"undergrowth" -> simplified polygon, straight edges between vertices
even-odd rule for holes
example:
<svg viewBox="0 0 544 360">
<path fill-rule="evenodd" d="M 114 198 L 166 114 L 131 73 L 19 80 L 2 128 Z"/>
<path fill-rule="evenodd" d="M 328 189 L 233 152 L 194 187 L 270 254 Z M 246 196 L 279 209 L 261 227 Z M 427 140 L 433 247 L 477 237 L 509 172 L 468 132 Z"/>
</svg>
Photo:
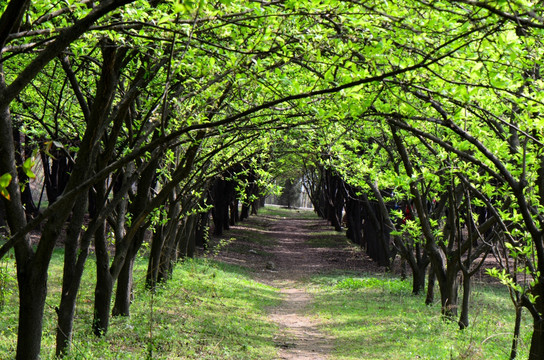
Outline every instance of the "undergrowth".
<svg viewBox="0 0 544 360">
<path fill-rule="evenodd" d="M 443 319 L 440 314 L 440 306 L 437 302 L 430 306 L 424 305 L 424 297 L 411 295 L 411 282 L 383 275 L 369 274 L 335 273 L 335 274 L 316 276 L 310 281 L 309 288 L 315 299 L 308 311 L 322 321 L 323 330 L 335 338 L 333 359 L 386 359 L 390 360 L 419 359 L 472 359 L 505 359 L 509 358 L 514 322 L 514 312 L 506 291 L 496 286 L 480 284 L 473 291 L 470 316 L 471 326 L 463 331 L 459 330 L 457 323 Z M 531 332 L 530 320 L 526 313 L 518 359 L 527 358 Z"/>
<path fill-rule="evenodd" d="M 260 209 L 259 210 L 259 216 L 270 216 L 282 218 L 286 218 L 304 220 L 314 220 L 319 219 L 313 211 L 305 209 L 295 209 L 297 208 L 288 209 L 288 208 L 276 205 L 268 205 Z"/>
<path fill-rule="evenodd" d="M 220 263 L 207 259 L 188 260 L 176 267 L 172 279 L 152 294 L 145 290 L 143 281 L 147 263 L 145 257 L 139 257 L 135 267 L 135 298 L 131 308 L 131 317 L 113 317 L 108 335 L 99 339 L 92 335 L 91 328 L 95 270 L 94 260 L 89 260 L 78 299 L 73 347 L 67 359 L 276 359 L 278 353 L 273 341 L 279 329 L 267 318 L 266 309 L 278 304 L 281 300 L 277 289 L 252 281 L 250 272 L 244 268 Z M 455 322 L 446 321 L 441 317 L 439 304 L 424 306 L 424 296 L 411 296 L 411 283 L 388 275 L 340 271 L 313 276 L 306 285 L 314 300 L 307 310 L 322 324 L 321 329 L 335 339 L 329 359 L 363 359 L 368 360 L 443 359 L 508 359 L 514 323 L 514 312 L 505 288 L 476 283 L 471 298 L 470 327 L 461 332 Z M 17 327 L 17 294 L 13 259 L 7 257 L 0 265 L 0 306 L 0 351 L 0 359 L 14 358 Z M 48 300 L 45 313 L 41 359 L 54 359 L 56 315 L 55 308 L 59 301 L 62 267 L 62 249 L 57 249 L 51 262 Z M 316 219 L 313 213 L 306 211 L 296 212 L 285 209 L 267 207 L 260 212 L 270 219 L 291 216 Z M 518 359 L 527 358 L 531 332 L 530 315 L 524 314 Z M 343 234 L 328 232 L 321 234 L 316 232 L 313 246 L 337 246 L 345 241 Z M 258 244 L 272 244 L 265 231 L 254 241 Z M 238 236 L 250 241 L 249 229 L 240 229 Z M 259 217 L 260 224 L 265 228 L 268 220 Z M 233 246 L 229 239 L 223 246 Z"/>
<path fill-rule="evenodd" d="M 176 267 L 172 279 L 152 294 L 144 288 L 144 281 L 146 261 L 141 257 L 135 266 L 135 298 L 131 308 L 131 317 L 112 317 L 109 333 L 102 338 L 95 338 L 91 331 L 94 277 L 94 262 L 90 259 L 78 300 L 74 338 L 71 352 L 67 359 L 268 359 L 274 359 L 277 351 L 272 339 L 277 332 L 277 327 L 266 319 L 266 308 L 279 303 L 279 295 L 276 289 L 253 281 L 247 271 L 240 267 L 222 264 L 206 259 L 188 260 Z M 41 359 L 54 359 L 56 314 L 54 309 L 59 301 L 62 250 L 58 249 L 53 258 L 50 271 L 49 294 L 45 316 L 41 355 Z M 17 314 L 17 296 L 10 296 L 9 302 L 0 313 L 0 321 L 3 325 L 0 331 L 0 359 L 14 358 L 16 342 Z"/>
</svg>

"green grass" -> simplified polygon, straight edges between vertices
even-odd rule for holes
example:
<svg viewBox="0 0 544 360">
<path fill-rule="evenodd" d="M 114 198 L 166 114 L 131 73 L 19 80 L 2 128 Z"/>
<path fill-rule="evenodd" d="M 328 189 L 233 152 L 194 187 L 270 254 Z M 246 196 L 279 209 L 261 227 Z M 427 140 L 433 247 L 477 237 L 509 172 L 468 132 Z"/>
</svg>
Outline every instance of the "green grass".
<svg viewBox="0 0 544 360">
<path fill-rule="evenodd" d="M 410 282 L 392 278 L 370 275 L 340 274 L 315 276 L 310 282 L 309 288 L 314 295 L 314 302 L 309 311 L 323 322 L 323 330 L 335 338 L 334 359 L 466 359 L 508 359 L 511 344 L 514 319 L 513 307 L 505 290 L 499 287 L 479 285 L 473 293 L 470 318 L 471 327 L 461 332 L 456 323 L 445 321 L 440 315 L 439 304 L 424 306 L 424 297 L 410 295 L 411 287 Z M 526 313 L 523 326 L 521 351 L 517 358 L 527 358 L 531 332 L 530 320 Z"/>
<path fill-rule="evenodd" d="M 259 209 L 259 215 L 266 216 L 270 216 L 284 218 L 288 218 L 306 220 L 315 220 L 319 219 L 316 214 L 312 210 L 300 209 L 289 209 L 282 207 L 274 205 L 268 205 L 264 207 Z"/>
<path fill-rule="evenodd" d="M 272 339 L 279 329 L 266 318 L 266 309 L 279 303 L 280 296 L 276 289 L 253 281 L 247 271 L 240 267 L 226 265 L 203 259 L 189 260 L 175 268 L 173 278 L 153 295 L 144 289 L 143 280 L 146 263 L 144 259 L 139 259 L 135 269 L 136 289 L 130 317 L 116 317 L 111 320 L 110 330 L 105 337 L 98 339 L 91 334 L 91 329 L 94 282 L 94 261 L 90 259 L 79 297 L 72 351 L 68 359 L 146 359 L 151 353 L 153 359 L 274 359 L 277 352 Z M 42 359 L 54 359 L 56 313 L 53 308 L 58 305 L 62 259 L 62 250 L 57 250 L 53 258 L 50 271 L 49 292 L 46 308 L 41 355 Z M 3 325 L 0 331 L 0 359 L 13 358 L 16 344 L 17 298 L 13 290 L 9 302 L 0 313 L 0 321 Z M 16 285 L 13 279 L 9 286 Z"/>
<path fill-rule="evenodd" d="M 346 248 L 353 247 L 355 251 L 360 251 L 360 248 L 351 242 L 349 240 L 345 235 L 345 231 L 339 232 L 332 230 L 326 230 L 322 231 L 318 231 L 310 233 L 311 237 L 306 243 L 310 246 L 316 248 Z"/>
<path fill-rule="evenodd" d="M 100 339 L 93 337 L 91 330 L 95 267 L 93 259 L 89 259 L 78 300 L 73 349 L 68 359 L 273 359 L 277 358 L 277 349 L 273 340 L 280 330 L 267 319 L 267 309 L 278 304 L 281 297 L 277 289 L 252 281 L 250 270 L 203 259 L 188 260 L 174 269 L 173 279 L 152 295 L 144 289 L 143 280 L 147 263 L 145 258 L 139 257 L 135 267 L 135 296 L 130 317 L 113 318 L 107 335 Z M 307 311 L 322 322 L 322 330 L 332 336 L 335 342 L 331 359 L 399 360 L 410 359 L 507 359 L 510 349 L 514 319 L 513 307 L 504 287 L 478 284 L 473 291 L 470 316 L 471 326 L 460 332 L 456 323 L 441 319 L 439 305 L 425 306 L 423 296 L 411 296 L 411 283 L 386 275 L 339 271 L 313 276 L 306 285 L 314 297 Z M 5 302 L 0 310 L 0 359 L 14 358 L 17 324 L 17 293 L 13 258 L 5 258 L 0 263 L 0 290 Z M 51 261 L 48 299 L 46 307 L 41 359 L 54 359 L 56 316 L 54 308 L 58 306 L 62 272 L 63 250 L 57 248 Z M 265 228 L 270 219 L 294 215 L 302 219 L 317 219 L 310 211 L 299 212 L 268 206 L 260 212 L 269 219 L 256 218 L 227 234 L 263 245 L 272 241 L 266 232 L 252 232 L 253 220 Z M 333 246 L 346 241 L 344 237 L 330 230 L 320 231 L 317 226 L 310 242 L 314 247 Z M 527 358 L 531 332 L 530 316 L 524 312 L 519 359 Z M 244 247 L 234 251 L 250 251 Z"/>
</svg>

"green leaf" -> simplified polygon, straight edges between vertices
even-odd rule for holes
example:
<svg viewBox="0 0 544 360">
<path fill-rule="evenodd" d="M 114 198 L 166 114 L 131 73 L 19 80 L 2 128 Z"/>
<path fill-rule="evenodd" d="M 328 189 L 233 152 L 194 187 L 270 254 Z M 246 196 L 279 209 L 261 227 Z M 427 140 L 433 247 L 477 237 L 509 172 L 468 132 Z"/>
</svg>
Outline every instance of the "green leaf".
<svg viewBox="0 0 544 360">
<path fill-rule="evenodd" d="M 4 189 L 8 187 L 11 182 L 12 178 L 11 174 L 7 173 L 0 176 L 0 188 L 2 188 Z"/>
<path fill-rule="evenodd" d="M 8 190 L 4 188 L 0 188 L 0 195 L 1 195 L 7 199 L 8 200 L 10 200 L 10 196 Z"/>
<path fill-rule="evenodd" d="M 11 182 L 12 178 L 11 174 L 7 173 L 0 176 L 0 195 L 7 199 L 8 200 L 10 200 L 10 195 L 8 191 L 7 192 L 7 188 Z"/>
<path fill-rule="evenodd" d="M 35 164 L 35 161 L 32 159 L 34 158 L 28 157 L 23 164 L 23 170 L 24 172 L 28 177 L 33 179 L 37 176 L 33 173 L 32 168 Z"/>
</svg>

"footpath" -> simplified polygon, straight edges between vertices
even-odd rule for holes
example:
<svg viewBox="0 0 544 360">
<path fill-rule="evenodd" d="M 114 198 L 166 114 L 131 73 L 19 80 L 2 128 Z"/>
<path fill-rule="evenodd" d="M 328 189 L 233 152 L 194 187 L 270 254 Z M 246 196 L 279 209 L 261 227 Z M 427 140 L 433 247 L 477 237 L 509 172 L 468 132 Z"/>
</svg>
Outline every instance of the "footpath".
<svg viewBox="0 0 544 360">
<path fill-rule="evenodd" d="M 313 299 L 307 289 L 306 280 L 314 274 L 331 272 L 337 270 L 359 270 L 368 265 L 361 252 L 354 249 L 340 233 L 334 233 L 326 221 L 305 216 L 294 211 L 292 217 L 268 216 L 269 215 L 255 217 L 240 225 L 233 227 L 233 235 L 237 238 L 229 250 L 230 245 L 218 255 L 220 260 L 248 267 L 254 269 L 258 280 L 279 289 L 284 298 L 283 302 L 277 307 L 270 309 L 270 319 L 279 325 L 280 332 L 274 340 L 279 350 L 279 359 L 292 360 L 325 360 L 333 349 L 334 339 L 321 331 L 319 321 L 308 314 Z M 242 230 L 242 235 L 236 234 Z M 255 242 L 253 237 L 260 241 Z"/>
</svg>

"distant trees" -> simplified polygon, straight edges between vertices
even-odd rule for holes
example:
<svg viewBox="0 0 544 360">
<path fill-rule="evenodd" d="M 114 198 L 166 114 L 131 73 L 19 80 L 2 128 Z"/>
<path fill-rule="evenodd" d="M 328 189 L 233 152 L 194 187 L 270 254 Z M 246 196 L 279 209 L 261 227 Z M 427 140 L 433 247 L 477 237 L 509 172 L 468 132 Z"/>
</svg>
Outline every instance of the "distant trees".
<svg viewBox="0 0 544 360">
<path fill-rule="evenodd" d="M 279 198 L 280 204 L 288 207 L 289 208 L 297 207 L 297 204 L 300 203 L 301 188 L 300 183 L 298 179 L 294 179 L 288 178 L 290 179 L 286 179 L 282 185 L 282 192 Z"/>
</svg>

